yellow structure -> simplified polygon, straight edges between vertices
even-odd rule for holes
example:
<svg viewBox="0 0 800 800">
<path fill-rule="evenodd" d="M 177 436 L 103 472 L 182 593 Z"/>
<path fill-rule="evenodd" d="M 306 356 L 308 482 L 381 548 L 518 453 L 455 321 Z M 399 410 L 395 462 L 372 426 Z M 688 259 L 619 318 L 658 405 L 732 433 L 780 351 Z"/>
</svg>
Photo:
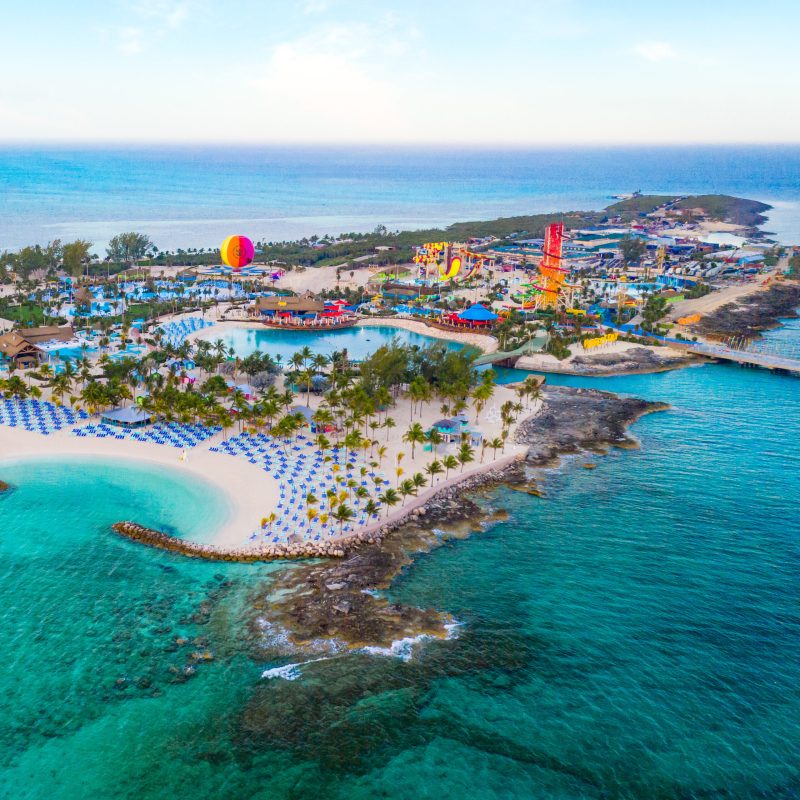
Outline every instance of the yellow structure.
<svg viewBox="0 0 800 800">
<path fill-rule="evenodd" d="M 591 349 L 616 342 L 618 339 L 618 333 L 612 332 L 600 337 L 584 340 L 583 347 L 586 350 Z"/>
</svg>

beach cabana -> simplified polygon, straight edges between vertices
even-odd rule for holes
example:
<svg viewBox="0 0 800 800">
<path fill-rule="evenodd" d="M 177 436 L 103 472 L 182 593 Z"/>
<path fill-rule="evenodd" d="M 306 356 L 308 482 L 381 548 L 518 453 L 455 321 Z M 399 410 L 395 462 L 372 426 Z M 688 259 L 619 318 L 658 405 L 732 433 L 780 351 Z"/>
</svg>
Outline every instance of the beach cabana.
<svg viewBox="0 0 800 800">
<path fill-rule="evenodd" d="M 233 391 L 239 391 L 244 395 L 246 399 L 251 400 L 255 398 L 257 394 L 257 390 L 252 386 L 246 383 L 242 383 L 244 384 L 239 384 L 233 387 Z"/>
<path fill-rule="evenodd" d="M 137 428 L 145 426 L 149 424 L 153 421 L 153 415 L 149 412 L 137 406 L 132 406 L 128 407 L 120 407 L 112 409 L 101 414 L 102 421 L 107 424 L 125 428 Z"/>
<path fill-rule="evenodd" d="M 306 423 L 310 426 L 312 425 L 312 419 L 314 412 L 310 407 L 306 406 L 298 405 L 294 405 L 290 410 L 290 414 L 298 414 L 302 415 Z"/>
<path fill-rule="evenodd" d="M 461 423 L 457 420 L 453 419 L 442 419 L 435 422 L 432 427 L 440 433 L 446 442 L 450 442 L 455 440 L 460 439 L 462 427 Z"/>
</svg>

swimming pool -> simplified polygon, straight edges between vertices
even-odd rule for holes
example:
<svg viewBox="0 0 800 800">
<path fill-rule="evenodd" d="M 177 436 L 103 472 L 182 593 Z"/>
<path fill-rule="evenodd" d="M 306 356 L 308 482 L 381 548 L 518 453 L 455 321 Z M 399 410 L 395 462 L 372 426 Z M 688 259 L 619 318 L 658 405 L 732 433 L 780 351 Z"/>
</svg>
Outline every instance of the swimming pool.
<svg viewBox="0 0 800 800">
<path fill-rule="evenodd" d="M 220 339 L 240 357 L 244 357 L 254 352 L 266 353 L 285 362 L 297 351 L 307 346 L 316 354 L 320 353 L 329 356 L 336 351 L 346 350 L 351 360 L 362 360 L 383 345 L 395 340 L 405 344 L 423 347 L 435 342 L 443 342 L 448 348 L 457 349 L 461 347 L 460 343 L 439 339 L 400 328 L 382 325 L 310 332 L 267 328 L 240 328 L 218 331 L 212 328 L 203 336 L 212 342 Z"/>
</svg>

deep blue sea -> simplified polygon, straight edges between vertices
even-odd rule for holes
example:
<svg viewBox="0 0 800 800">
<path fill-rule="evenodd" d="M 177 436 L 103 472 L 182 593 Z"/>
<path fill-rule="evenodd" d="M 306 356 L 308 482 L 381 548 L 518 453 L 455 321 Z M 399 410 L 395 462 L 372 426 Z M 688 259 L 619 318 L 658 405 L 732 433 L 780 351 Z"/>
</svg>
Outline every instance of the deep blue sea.
<svg viewBox="0 0 800 800">
<path fill-rule="evenodd" d="M 519 150 L 327 148 L 294 149 L 233 147 L 197 148 L 0 148 L 0 249 L 81 236 L 94 242 L 99 254 L 114 234 L 133 229 L 148 233 L 160 248 L 217 247 L 232 231 L 265 241 L 292 239 L 307 235 L 370 230 L 381 223 L 392 229 L 420 228 L 462 220 L 574 209 L 600 209 L 613 202 L 610 196 L 639 190 L 650 193 L 728 193 L 765 201 L 776 206 L 766 227 L 788 243 L 800 242 L 800 146 L 690 147 Z"/>
</svg>

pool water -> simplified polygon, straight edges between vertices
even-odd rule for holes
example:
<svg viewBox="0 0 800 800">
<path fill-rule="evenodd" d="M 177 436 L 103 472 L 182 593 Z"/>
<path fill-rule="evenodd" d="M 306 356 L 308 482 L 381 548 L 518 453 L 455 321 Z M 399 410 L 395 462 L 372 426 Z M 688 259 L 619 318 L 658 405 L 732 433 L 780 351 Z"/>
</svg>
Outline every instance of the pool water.
<svg viewBox="0 0 800 800">
<path fill-rule="evenodd" d="M 389 326 L 359 326 L 350 328 L 320 332 L 309 332 L 264 328 L 234 328 L 220 333 L 211 328 L 202 337 L 214 342 L 221 338 L 227 347 L 233 347 L 237 356 L 244 357 L 256 351 L 269 354 L 274 358 L 280 357 L 284 363 L 296 352 L 306 346 L 310 347 L 314 353 L 329 356 L 336 351 L 346 350 L 350 359 L 355 361 L 362 360 L 383 345 L 395 340 L 401 343 L 420 347 L 424 347 L 434 342 L 442 342 L 449 348 L 459 348 L 460 344 Z"/>
</svg>

